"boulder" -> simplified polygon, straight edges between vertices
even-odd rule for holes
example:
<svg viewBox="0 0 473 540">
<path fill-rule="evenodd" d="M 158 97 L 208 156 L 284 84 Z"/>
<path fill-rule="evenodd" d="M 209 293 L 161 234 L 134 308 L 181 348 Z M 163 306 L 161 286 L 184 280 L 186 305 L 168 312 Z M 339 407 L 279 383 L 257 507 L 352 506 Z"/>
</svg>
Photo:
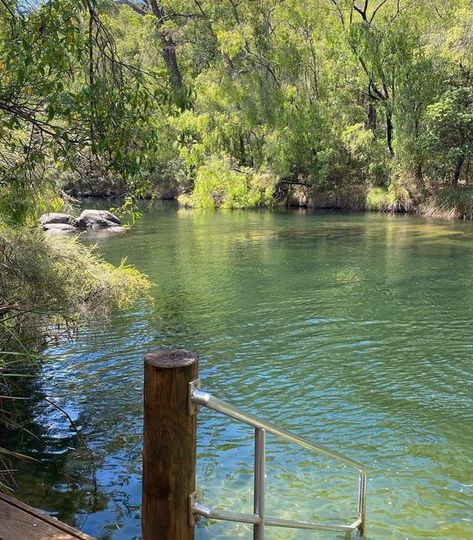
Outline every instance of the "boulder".
<svg viewBox="0 0 473 540">
<path fill-rule="evenodd" d="M 83 228 L 104 228 L 113 227 L 121 224 L 120 220 L 110 212 L 105 210 L 84 210 L 80 215 L 75 221 L 74 223 L 76 227 Z"/>
<path fill-rule="evenodd" d="M 115 225 L 115 226 L 110 227 L 110 232 L 119 233 L 123 233 L 127 232 L 127 228 L 120 226 Z"/>
<path fill-rule="evenodd" d="M 72 224 L 74 219 L 71 215 L 63 213 L 47 213 L 42 215 L 39 219 L 40 224 L 44 226 L 48 224 Z"/>
<path fill-rule="evenodd" d="M 94 236 L 104 236 L 112 234 L 125 234 L 128 230 L 127 228 L 120 226 L 111 226 L 109 227 L 96 227 L 87 229 L 87 234 Z"/>
<path fill-rule="evenodd" d="M 49 232 L 49 233 L 60 234 L 69 233 L 75 231 L 76 229 L 74 226 L 66 223 L 49 223 L 44 225 L 43 226 L 43 230 Z"/>
</svg>

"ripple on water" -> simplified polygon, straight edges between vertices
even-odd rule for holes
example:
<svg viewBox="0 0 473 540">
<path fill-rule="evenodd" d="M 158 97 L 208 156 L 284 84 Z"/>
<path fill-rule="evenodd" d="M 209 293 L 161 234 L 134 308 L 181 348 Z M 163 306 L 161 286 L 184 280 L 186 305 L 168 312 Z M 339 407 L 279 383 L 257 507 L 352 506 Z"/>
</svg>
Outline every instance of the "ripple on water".
<svg viewBox="0 0 473 540">
<path fill-rule="evenodd" d="M 185 347 L 199 352 L 203 386 L 234 404 L 365 463 L 369 470 L 368 501 L 368 540 L 437 538 L 461 540 L 472 537 L 473 368 L 473 290 L 470 285 L 473 262 L 473 224 L 436 223 L 412 217 L 264 212 L 200 213 L 159 206 L 149 212 L 130 235 L 99 241 L 99 247 L 110 261 L 118 261 L 124 254 L 156 283 L 154 307 L 144 305 L 80 333 L 77 342 L 49 349 L 50 361 L 44 365 L 44 391 L 71 412 L 98 457 L 97 477 L 102 506 L 92 513 L 79 495 L 68 499 L 73 511 L 67 515 L 63 494 L 64 480 L 52 474 L 47 481 L 55 488 L 47 501 L 63 517 L 77 517 L 87 533 L 125 540 L 139 536 L 142 363 L 143 354 L 160 346 Z M 348 522 L 355 517 L 356 473 L 268 436 L 268 511 L 273 515 Z M 210 412 L 202 412 L 199 429 L 199 480 L 206 502 L 238 511 L 252 511 L 253 431 Z M 52 418 L 38 409 L 37 423 L 49 424 L 48 445 L 41 449 L 44 456 L 67 455 L 69 470 L 82 469 L 81 456 L 60 446 L 74 435 L 58 415 Z M 198 526 L 197 540 L 251 537 L 247 525 L 210 523 Z M 341 536 L 271 529 L 270 539 L 337 538 Z M 42 488 L 38 485 L 27 492 L 32 499 Z M 36 482 L 24 472 L 19 483 Z"/>
</svg>

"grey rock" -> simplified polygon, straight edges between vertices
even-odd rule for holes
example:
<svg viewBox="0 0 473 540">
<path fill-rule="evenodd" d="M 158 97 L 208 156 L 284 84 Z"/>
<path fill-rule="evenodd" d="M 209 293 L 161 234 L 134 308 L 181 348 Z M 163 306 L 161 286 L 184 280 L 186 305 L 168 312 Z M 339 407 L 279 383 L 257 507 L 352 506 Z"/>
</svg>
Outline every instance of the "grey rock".
<svg viewBox="0 0 473 540">
<path fill-rule="evenodd" d="M 115 226 L 121 224 L 120 220 L 110 212 L 105 210 L 84 210 L 80 215 L 75 221 L 75 225 L 80 228 L 106 228 Z"/>
<path fill-rule="evenodd" d="M 49 223 L 44 225 L 43 226 L 43 230 L 49 233 L 60 234 L 68 233 L 73 232 L 77 229 L 72 225 L 64 223 Z"/>
<path fill-rule="evenodd" d="M 42 215 L 39 219 L 40 224 L 44 226 L 48 224 L 72 224 L 74 219 L 71 215 L 63 213 L 47 213 Z"/>
</svg>

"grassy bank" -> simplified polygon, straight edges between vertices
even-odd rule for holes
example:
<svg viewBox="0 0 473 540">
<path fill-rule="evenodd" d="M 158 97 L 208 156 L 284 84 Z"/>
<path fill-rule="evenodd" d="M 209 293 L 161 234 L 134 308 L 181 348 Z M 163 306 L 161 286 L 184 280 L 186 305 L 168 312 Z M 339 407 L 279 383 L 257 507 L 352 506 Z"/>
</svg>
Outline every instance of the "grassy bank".
<svg viewBox="0 0 473 540">
<path fill-rule="evenodd" d="M 427 192 L 422 194 L 409 191 L 407 188 L 392 185 L 387 188 L 378 187 L 365 189 L 361 187 L 347 188 L 337 191 L 321 191 L 315 193 L 309 206 L 314 208 L 327 209 L 335 209 L 353 211 L 375 211 L 387 213 L 409 213 L 444 219 L 473 219 L 473 187 L 467 186 L 448 187 L 431 192 Z"/>
</svg>

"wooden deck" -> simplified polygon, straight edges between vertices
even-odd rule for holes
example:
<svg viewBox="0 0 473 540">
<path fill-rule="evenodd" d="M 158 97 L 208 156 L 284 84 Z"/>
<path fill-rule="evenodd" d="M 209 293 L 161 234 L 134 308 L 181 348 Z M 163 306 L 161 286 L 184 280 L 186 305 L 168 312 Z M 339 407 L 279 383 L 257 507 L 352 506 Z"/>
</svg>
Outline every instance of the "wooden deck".
<svg viewBox="0 0 473 540">
<path fill-rule="evenodd" d="M 51 517 L 46 515 L 35 509 L 15 499 L 0 493 L 0 540 L 94 540 L 93 538 Z"/>
</svg>

